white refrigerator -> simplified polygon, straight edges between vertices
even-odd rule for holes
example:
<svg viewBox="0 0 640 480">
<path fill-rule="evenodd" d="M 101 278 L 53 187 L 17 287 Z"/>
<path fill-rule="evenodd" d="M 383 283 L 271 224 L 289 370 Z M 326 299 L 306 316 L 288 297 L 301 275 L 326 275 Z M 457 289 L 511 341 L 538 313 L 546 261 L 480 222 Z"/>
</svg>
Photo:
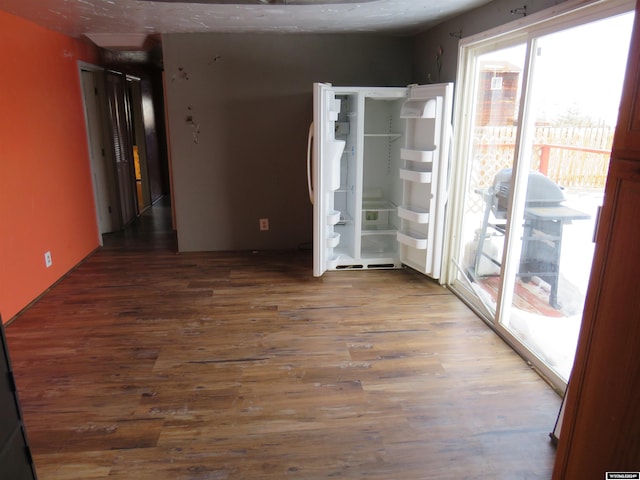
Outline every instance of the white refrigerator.
<svg viewBox="0 0 640 480">
<path fill-rule="evenodd" d="M 401 87 L 338 87 L 318 82 L 314 86 L 314 118 L 309 130 L 307 161 L 307 181 L 313 209 L 313 276 L 321 276 L 326 270 L 399 268 L 408 266 L 435 279 L 441 279 L 443 242 L 447 204 L 452 125 L 453 83 Z"/>
</svg>

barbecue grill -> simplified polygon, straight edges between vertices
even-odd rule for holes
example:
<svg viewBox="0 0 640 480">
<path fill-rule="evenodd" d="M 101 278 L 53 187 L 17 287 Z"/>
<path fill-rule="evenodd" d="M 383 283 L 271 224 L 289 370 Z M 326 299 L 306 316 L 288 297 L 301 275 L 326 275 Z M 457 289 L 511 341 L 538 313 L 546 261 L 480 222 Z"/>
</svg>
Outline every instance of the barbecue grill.
<svg viewBox="0 0 640 480">
<path fill-rule="evenodd" d="M 563 205 L 565 197 L 561 187 L 540 172 L 531 172 L 528 177 L 528 181 L 523 224 L 522 248 L 518 273 L 522 281 L 527 282 L 535 275 L 550 284 L 549 304 L 555 308 L 560 308 L 557 298 L 560 256 L 564 226 L 574 220 L 589 219 L 589 215 Z M 479 236 L 473 275 L 478 276 L 478 268 L 481 258 L 487 258 L 500 267 L 500 259 L 492 258 L 484 252 L 484 244 L 489 229 L 500 235 L 504 235 L 511 181 L 512 169 L 503 169 L 495 177 L 492 187 L 481 192 L 485 203 L 485 210 L 482 228 Z M 496 221 L 490 223 L 490 212 Z"/>
<path fill-rule="evenodd" d="M 526 198 L 526 207 L 557 206 L 566 200 L 563 191 L 556 183 L 546 176 L 539 172 L 531 172 L 528 177 L 527 193 Z M 505 219 L 510 189 L 512 169 L 500 170 L 495 177 L 493 182 L 492 191 L 496 198 L 493 212 L 496 218 Z"/>
</svg>

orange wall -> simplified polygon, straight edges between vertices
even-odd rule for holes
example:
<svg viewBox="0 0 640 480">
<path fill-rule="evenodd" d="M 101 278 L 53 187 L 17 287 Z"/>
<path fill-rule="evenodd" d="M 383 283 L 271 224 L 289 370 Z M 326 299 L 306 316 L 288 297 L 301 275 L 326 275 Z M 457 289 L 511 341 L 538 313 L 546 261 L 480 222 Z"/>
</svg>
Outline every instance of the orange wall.
<svg viewBox="0 0 640 480">
<path fill-rule="evenodd" d="M 96 63 L 98 51 L 89 45 L 0 11 L 0 298 L 0 313 L 5 322 L 9 320 L 96 248 L 99 244 L 92 189 L 78 65 L 78 60 Z M 45 268 L 44 255 L 46 251 L 52 252 L 53 267 Z"/>
</svg>

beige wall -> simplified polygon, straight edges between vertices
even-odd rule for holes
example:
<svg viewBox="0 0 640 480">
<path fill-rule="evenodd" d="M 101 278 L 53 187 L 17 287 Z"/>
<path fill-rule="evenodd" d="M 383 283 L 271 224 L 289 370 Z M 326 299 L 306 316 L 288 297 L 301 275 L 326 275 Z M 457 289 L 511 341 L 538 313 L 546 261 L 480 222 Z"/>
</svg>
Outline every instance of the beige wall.
<svg viewBox="0 0 640 480">
<path fill-rule="evenodd" d="M 308 129 L 312 116 L 312 85 L 314 81 L 330 82 L 336 85 L 377 85 L 404 86 L 412 82 L 412 38 L 364 35 L 194 34 L 172 34 L 163 37 L 167 103 L 173 173 L 173 190 L 180 251 L 268 249 L 296 248 L 312 241 L 312 210 L 306 187 L 306 154 Z M 270 232 L 259 232 L 258 218 L 270 219 Z"/>
<path fill-rule="evenodd" d="M 295 248 L 312 241 L 312 210 L 306 190 L 306 138 L 312 114 L 312 83 L 316 81 L 330 82 L 336 85 L 403 86 L 408 84 L 456 80 L 458 40 L 451 32 L 467 37 L 520 18 L 510 12 L 525 5 L 521 0 L 498 0 L 449 20 L 415 37 L 399 37 L 363 34 L 338 35 L 276 34 L 174 34 L 163 36 L 167 104 L 173 171 L 173 190 L 180 251 L 271 249 Z M 563 2 L 555 0 L 530 0 L 525 3 L 530 14 Z M 269 218 L 271 231 L 259 232 L 258 218 Z M 436 54 L 441 45 L 443 49 L 441 72 L 436 67 Z"/>
</svg>

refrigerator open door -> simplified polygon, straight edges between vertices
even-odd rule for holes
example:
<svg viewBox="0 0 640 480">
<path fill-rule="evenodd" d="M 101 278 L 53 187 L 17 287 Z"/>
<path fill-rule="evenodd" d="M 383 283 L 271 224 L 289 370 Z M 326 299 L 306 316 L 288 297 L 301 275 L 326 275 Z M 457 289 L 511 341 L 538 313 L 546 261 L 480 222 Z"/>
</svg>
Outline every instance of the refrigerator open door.
<svg viewBox="0 0 640 480">
<path fill-rule="evenodd" d="M 340 239 L 339 234 L 333 229 L 339 218 L 339 212 L 334 212 L 334 193 L 340 186 L 340 162 L 345 145 L 344 141 L 335 139 L 335 125 L 340 109 L 340 101 L 335 98 L 335 93 L 330 84 L 315 83 L 313 96 L 314 116 L 309 132 L 307 167 L 308 183 L 310 198 L 313 204 L 313 274 L 317 277 L 322 275 L 327 269 L 330 262 L 335 261 L 334 248 L 338 246 Z"/>
<path fill-rule="evenodd" d="M 399 173 L 404 185 L 403 190 L 403 202 L 398 208 L 398 215 L 401 220 L 401 227 L 397 234 L 401 262 L 437 280 L 441 277 L 442 269 L 446 214 L 449 189 L 449 166 L 452 130 L 451 124 L 453 96 L 453 83 L 409 87 L 408 99 L 403 106 L 401 115 L 405 120 L 405 147 L 401 149 L 402 166 Z"/>
</svg>

